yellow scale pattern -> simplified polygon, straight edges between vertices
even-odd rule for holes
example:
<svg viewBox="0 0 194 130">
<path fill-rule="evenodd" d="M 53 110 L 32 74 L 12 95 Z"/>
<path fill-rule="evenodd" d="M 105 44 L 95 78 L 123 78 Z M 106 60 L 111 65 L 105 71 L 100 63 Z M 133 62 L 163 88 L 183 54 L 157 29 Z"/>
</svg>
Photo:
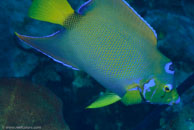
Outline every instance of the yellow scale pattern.
<svg viewBox="0 0 194 130">
<path fill-rule="evenodd" d="M 145 41 L 148 40 L 152 40 L 152 38 L 148 38 L 147 35 L 153 32 L 141 21 L 139 17 L 135 16 L 131 10 L 126 8 L 126 5 L 123 5 L 120 3 L 121 10 L 116 10 L 122 12 L 124 16 L 120 16 L 120 14 L 115 10 L 111 10 L 112 6 L 109 6 L 107 2 L 106 7 L 97 6 L 87 13 L 87 15 L 79 19 L 79 22 L 73 25 L 67 25 L 74 28 L 68 28 L 74 30 L 72 34 L 74 34 L 75 38 L 74 48 L 78 48 L 77 53 L 81 57 L 77 59 L 84 59 L 84 70 L 87 70 L 87 66 L 94 71 L 92 72 L 100 72 L 100 75 L 107 77 L 110 79 L 126 79 L 131 80 L 136 79 L 145 75 L 149 75 L 149 70 L 144 70 L 153 63 L 148 63 L 150 54 L 150 50 L 153 46 L 149 43 L 150 45 L 147 43 L 153 41 Z M 72 24 L 75 19 L 78 19 L 72 17 L 69 23 L 64 24 Z M 145 29 L 145 32 L 140 30 Z M 133 24 L 137 22 L 139 24 Z M 123 20 L 122 22 L 119 20 Z M 114 4 L 117 5 L 118 3 Z"/>
<path fill-rule="evenodd" d="M 144 67 L 145 67 L 144 61 L 145 59 L 143 53 L 139 53 L 140 47 L 141 49 L 144 45 L 140 43 L 137 43 L 139 39 L 136 39 L 132 38 L 133 34 L 130 35 L 130 34 L 124 31 L 119 28 L 116 28 L 112 25 L 107 23 L 107 21 L 103 26 L 103 22 L 102 21 L 100 26 L 98 26 L 99 22 L 87 24 L 87 26 L 83 25 L 81 27 L 77 33 L 81 33 L 82 35 L 82 39 L 85 39 L 83 43 L 78 43 L 85 48 L 89 57 L 89 63 L 93 66 L 92 68 L 99 72 L 100 72 L 111 79 L 133 79 L 139 76 L 140 72 L 142 72 Z M 91 34 L 88 36 L 84 35 L 86 34 Z M 138 71 L 141 70 L 142 68 L 142 71 Z"/>
</svg>

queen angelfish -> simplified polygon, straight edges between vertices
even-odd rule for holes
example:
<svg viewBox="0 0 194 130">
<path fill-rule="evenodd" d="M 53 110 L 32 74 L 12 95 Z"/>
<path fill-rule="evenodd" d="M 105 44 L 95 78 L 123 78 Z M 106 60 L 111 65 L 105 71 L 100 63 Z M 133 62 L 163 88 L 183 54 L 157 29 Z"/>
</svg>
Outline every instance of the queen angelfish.
<svg viewBox="0 0 194 130">
<path fill-rule="evenodd" d="M 32 47 L 60 63 L 73 69 L 84 71 L 92 77 L 108 90 L 110 91 L 101 96 L 93 103 L 86 108 L 96 108 L 106 106 L 120 100 L 126 105 L 138 104 L 146 101 L 147 102 L 159 104 L 174 104 L 180 101 L 179 95 L 173 85 L 173 77 L 174 72 L 171 68 L 172 62 L 157 49 L 157 37 L 156 33 L 150 25 L 139 15 L 134 10 L 128 3 L 123 0 L 90 0 L 84 3 L 76 12 L 66 0 L 34 0 L 28 14 L 31 18 L 56 24 L 62 25 L 65 29 L 57 32 L 49 36 L 41 37 L 32 37 L 16 34 L 20 39 Z"/>
</svg>

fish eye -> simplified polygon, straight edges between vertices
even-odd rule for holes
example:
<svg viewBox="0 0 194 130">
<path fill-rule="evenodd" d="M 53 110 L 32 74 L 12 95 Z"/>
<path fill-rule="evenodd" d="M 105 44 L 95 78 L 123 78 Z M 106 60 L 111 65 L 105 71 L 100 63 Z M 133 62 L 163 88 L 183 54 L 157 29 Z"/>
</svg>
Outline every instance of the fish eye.
<svg viewBox="0 0 194 130">
<path fill-rule="evenodd" d="M 172 63 L 173 62 L 170 62 L 165 65 L 165 69 L 166 73 L 170 74 L 174 74 L 174 67 Z"/>
<path fill-rule="evenodd" d="M 168 84 L 164 86 L 164 91 L 166 92 L 170 92 L 172 89 L 173 88 L 171 84 Z"/>
</svg>

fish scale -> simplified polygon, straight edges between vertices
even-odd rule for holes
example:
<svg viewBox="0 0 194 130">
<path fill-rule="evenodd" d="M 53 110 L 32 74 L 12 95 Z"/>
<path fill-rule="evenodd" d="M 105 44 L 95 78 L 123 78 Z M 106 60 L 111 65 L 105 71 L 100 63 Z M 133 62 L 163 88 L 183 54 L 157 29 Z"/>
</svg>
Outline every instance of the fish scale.
<svg viewBox="0 0 194 130">
<path fill-rule="evenodd" d="M 168 94 L 163 90 L 172 88 L 173 74 L 166 65 L 169 65 L 170 60 L 161 54 L 157 49 L 156 45 L 157 41 L 156 39 L 157 35 L 150 25 L 142 18 L 123 0 L 92 0 L 81 6 L 81 7 L 76 14 L 66 0 L 34 0 L 30 10 L 30 17 L 40 20 L 49 22 L 61 25 L 67 29 L 43 38 L 35 38 L 22 35 L 16 34 L 19 38 L 26 42 L 39 51 L 42 52 L 56 61 L 74 69 L 77 68 L 87 73 L 100 83 L 100 84 L 113 93 L 106 96 L 97 101 L 92 107 L 97 107 L 107 105 L 117 101 L 121 99 L 124 104 L 128 105 L 142 102 L 142 94 L 147 101 L 157 103 L 168 103 L 173 102 L 178 99 L 177 92 L 173 89 L 172 93 Z M 52 15 L 46 14 L 47 11 Z M 65 4 L 63 8 L 62 4 Z"/>
<path fill-rule="evenodd" d="M 134 76 L 137 70 L 138 69 L 143 66 L 141 62 L 143 61 L 141 57 L 143 56 L 139 55 L 138 54 L 138 50 L 132 45 L 136 44 L 130 44 L 128 39 L 132 38 L 130 36 L 125 38 L 121 37 L 122 36 L 126 34 L 124 34 L 120 35 L 121 31 L 116 31 L 119 29 L 113 30 L 106 31 L 108 30 L 106 26 L 107 25 L 103 26 L 100 24 L 102 22 L 96 23 L 95 26 L 89 23 L 88 22 L 87 27 L 90 27 L 90 30 L 95 30 L 99 25 L 99 28 L 103 28 L 103 30 L 99 31 L 93 31 L 90 36 L 85 36 L 88 38 L 81 38 L 84 39 L 88 39 L 87 41 L 83 40 L 79 40 L 85 42 L 79 45 L 88 46 L 86 47 L 90 51 L 86 54 L 90 55 L 88 59 L 90 59 L 89 63 L 93 63 L 92 64 L 97 71 L 104 72 L 104 75 L 109 77 L 113 79 L 118 78 L 122 79 L 126 78 L 130 79 L 131 75 L 132 79 L 136 77 L 132 77 Z M 85 34 L 87 30 L 87 28 L 83 28 L 84 25 L 80 25 L 82 28 L 82 33 L 80 34 Z M 98 35 L 103 35 L 101 34 L 105 34 L 106 39 L 98 39 Z M 137 67 L 130 67 L 135 65 L 137 65 L 136 64 L 140 65 L 140 67 L 136 66 Z M 79 29 L 75 29 L 77 33 L 77 30 L 81 30 Z M 91 65 L 87 63 L 88 67 L 89 66 Z M 93 62 L 93 59 L 95 59 L 95 62 Z M 78 47 L 79 49 L 82 48 L 82 47 Z M 140 61 L 140 63 L 138 64 L 138 61 Z M 85 48 L 83 47 L 84 52 Z M 125 74 L 122 73 L 125 72 Z M 118 59 L 120 60 L 115 60 Z"/>
</svg>

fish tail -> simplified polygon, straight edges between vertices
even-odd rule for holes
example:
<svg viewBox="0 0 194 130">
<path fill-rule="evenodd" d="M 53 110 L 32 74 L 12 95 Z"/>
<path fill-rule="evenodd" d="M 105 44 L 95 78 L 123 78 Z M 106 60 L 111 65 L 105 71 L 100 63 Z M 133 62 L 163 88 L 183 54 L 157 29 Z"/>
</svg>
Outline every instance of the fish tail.
<svg viewBox="0 0 194 130">
<path fill-rule="evenodd" d="M 33 2 L 30 8 L 29 13 L 29 17 L 30 17 L 37 20 L 44 21 L 52 23 L 57 24 L 64 26 L 64 23 L 66 19 L 73 14 L 74 14 L 74 11 L 70 5 L 67 0 L 33 0 Z"/>
</svg>

